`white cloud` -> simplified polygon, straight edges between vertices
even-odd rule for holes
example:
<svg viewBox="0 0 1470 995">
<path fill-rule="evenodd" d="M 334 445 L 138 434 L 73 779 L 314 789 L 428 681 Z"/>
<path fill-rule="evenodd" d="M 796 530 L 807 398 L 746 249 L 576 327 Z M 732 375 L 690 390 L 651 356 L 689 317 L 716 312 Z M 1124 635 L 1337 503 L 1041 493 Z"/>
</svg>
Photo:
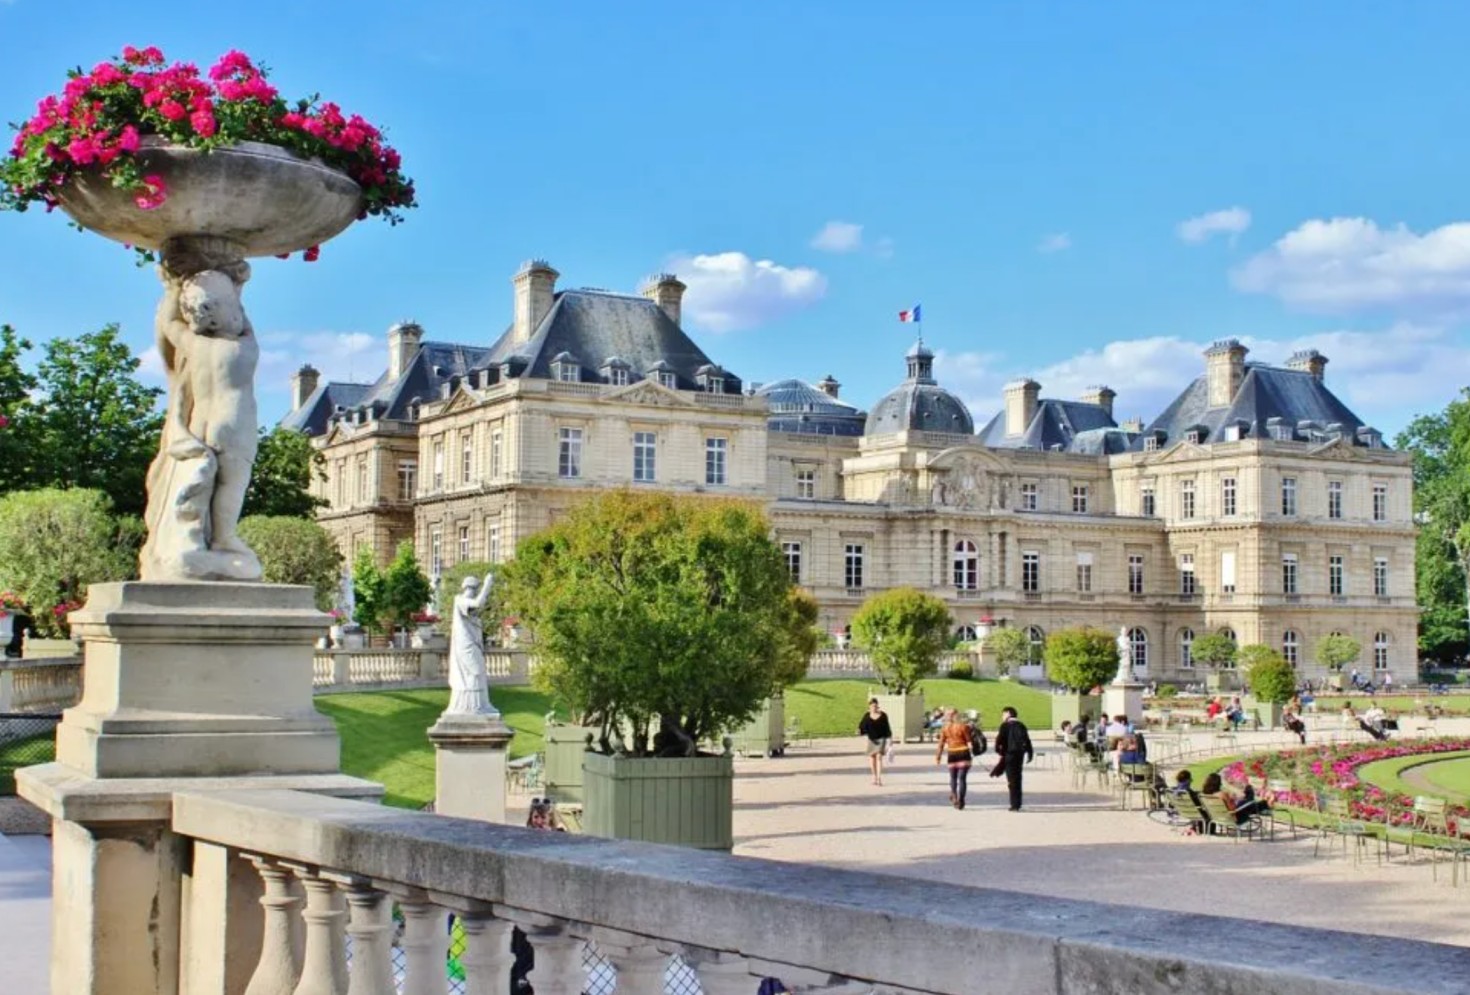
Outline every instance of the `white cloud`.
<svg viewBox="0 0 1470 995">
<path fill-rule="evenodd" d="M 811 247 L 820 251 L 836 253 L 844 253 L 856 251 L 862 247 L 863 225 L 854 223 L 834 220 L 826 223 L 810 242 Z"/>
<path fill-rule="evenodd" d="M 1037 246 L 1037 251 L 1044 254 L 1059 252 L 1069 249 L 1073 244 L 1069 234 L 1065 232 L 1060 232 L 1047 235 L 1041 239 Z"/>
<path fill-rule="evenodd" d="M 727 252 L 674 257 L 669 266 L 688 287 L 683 306 L 693 324 L 713 332 L 723 332 L 754 327 L 809 306 L 824 296 L 828 281 L 819 271 L 808 267 L 787 267 L 768 260 L 753 260 L 742 252 Z"/>
<path fill-rule="evenodd" d="M 1232 272 L 1232 283 L 1241 291 L 1273 295 L 1295 308 L 1322 313 L 1346 313 L 1369 310 L 1389 311 L 1402 316 L 1439 316 L 1464 313 L 1470 309 L 1470 222 L 1454 222 L 1419 235 L 1401 224 L 1384 229 L 1367 217 L 1308 220 Z"/>
<path fill-rule="evenodd" d="M 1205 213 L 1179 223 L 1175 229 L 1179 238 L 1187 243 L 1196 244 L 1206 241 L 1213 235 L 1223 233 L 1228 234 L 1233 242 L 1235 237 L 1250 227 L 1251 215 L 1248 209 L 1237 206 Z"/>
<path fill-rule="evenodd" d="M 285 390 L 290 376 L 307 362 L 321 372 L 324 381 L 353 382 L 372 382 L 385 370 L 388 361 L 386 331 L 379 336 L 364 332 L 341 332 L 322 331 L 306 333 L 282 332 L 264 332 L 259 335 L 261 350 L 256 380 L 261 391 Z"/>
</svg>

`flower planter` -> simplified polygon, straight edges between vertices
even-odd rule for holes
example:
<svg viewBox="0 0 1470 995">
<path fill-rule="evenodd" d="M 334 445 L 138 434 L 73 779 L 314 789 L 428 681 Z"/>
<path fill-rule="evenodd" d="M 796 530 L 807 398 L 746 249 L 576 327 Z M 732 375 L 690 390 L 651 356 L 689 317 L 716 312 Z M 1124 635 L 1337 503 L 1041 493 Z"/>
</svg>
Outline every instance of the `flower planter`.
<svg viewBox="0 0 1470 995">
<path fill-rule="evenodd" d="M 596 735 L 600 730 L 577 725 L 549 724 L 544 729 L 544 786 L 546 796 L 558 802 L 581 803 L 584 799 L 583 757 L 588 748 L 588 737 Z"/>
<path fill-rule="evenodd" d="M 729 756 L 708 756 L 681 758 L 638 758 L 590 753 L 583 754 L 584 799 L 583 826 L 587 833 L 599 836 L 728 851 L 733 846 L 733 758 Z"/>
<path fill-rule="evenodd" d="M 1095 721 L 1103 707 L 1102 697 L 1070 691 L 1050 694 L 1051 708 L 1050 726 L 1056 730 L 1064 720 L 1075 724 L 1084 716 Z"/>
<path fill-rule="evenodd" d="M 926 730 L 927 717 L 923 692 L 915 692 L 901 695 L 885 694 L 869 695 L 878 698 L 880 708 L 887 714 L 896 739 L 898 742 L 922 741 Z"/>
<path fill-rule="evenodd" d="M 1281 728 L 1283 705 L 1278 703 L 1272 703 L 1259 701 L 1252 695 L 1244 695 L 1242 699 L 1242 704 L 1247 714 L 1254 712 L 1258 720 L 1260 728 L 1264 730 L 1272 730 Z"/>
<path fill-rule="evenodd" d="M 751 721 L 731 734 L 734 750 L 742 755 L 776 757 L 785 753 L 785 718 L 784 697 L 775 696 L 765 700 L 760 710 Z"/>
<path fill-rule="evenodd" d="M 23 659 L 44 659 L 74 657 L 82 654 L 78 643 L 70 639 L 47 639 L 27 637 L 24 641 L 22 655 Z"/>
<path fill-rule="evenodd" d="M 1206 689 L 1211 692 L 1220 692 L 1229 691 L 1234 688 L 1234 681 L 1232 672 L 1212 671 L 1206 675 Z"/>
</svg>

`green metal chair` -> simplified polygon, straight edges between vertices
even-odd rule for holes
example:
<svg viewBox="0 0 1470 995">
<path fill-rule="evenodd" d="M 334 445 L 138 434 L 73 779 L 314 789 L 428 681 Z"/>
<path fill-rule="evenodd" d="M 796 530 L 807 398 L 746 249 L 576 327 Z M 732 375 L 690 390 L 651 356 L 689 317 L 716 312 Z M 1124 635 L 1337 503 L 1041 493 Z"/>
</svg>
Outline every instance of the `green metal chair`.
<svg viewBox="0 0 1470 995">
<path fill-rule="evenodd" d="M 1200 799 L 1200 807 L 1208 819 L 1211 833 L 1227 836 L 1237 842 L 1245 838 L 1253 838 L 1259 835 L 1262 830 L 1261 820 L 1253 814 L 1243 822 L 1238 822 L 1233 814 L 1227 809 L 1223 800 L 1219 796 L 1202 795 Z"/>
<path fill-rule="evenodd" d="M 1130 799 L 1133 794 L 1143 794 L 1147 808 L 1153 808 L 1152 802 L 1156 796 L 1154 789 L 1154 764 L 1145 762 L 1121 764 L 1118 773 L 1121 806 L 1125 811 L 1131 808 Z"/>
<path fill-rule="evenodd" d="M 1339 836 L 1343 842 L 1344 854 L 1347 853 L 1349 839 L 1353 840 L 1353 856 L 1355 865 L 1361 863 L 1363 852 L 1370 842 L 1374 843 L 1377 862 L 1381 865 L 1383 857 L 1383 848 L 1377 845 L 1378 841 L 1366 822 L 1352 815 L 1347 798 L 1328 798 L 1323 805 L 1323 814 L 1332 827 L 1331 831 Z"/>
</svg>

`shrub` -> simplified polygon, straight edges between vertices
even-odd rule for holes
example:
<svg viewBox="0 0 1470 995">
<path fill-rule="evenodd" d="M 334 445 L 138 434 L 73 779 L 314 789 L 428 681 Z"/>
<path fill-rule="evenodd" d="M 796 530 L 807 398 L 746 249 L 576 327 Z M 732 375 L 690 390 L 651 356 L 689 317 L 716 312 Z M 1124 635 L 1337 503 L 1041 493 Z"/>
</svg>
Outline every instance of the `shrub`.
<svg viewBox="0 0 1470 995">
<path fill-rule="evenodd" d="M 1296 689 L 1296 673 L 1282 655 L 1270 647 L 1257 645 L 1242 648 L 1241 660 L 1249 659 L 1245 672 L 1247 684 L 1258 701 L 1271 704 L 1283 704 L 1291 699 Z"/>
<path fill-rule="evenodd" d="M 318 522 L 298 517 L 272 516 L 250 516 L 239 520 L 239 535 L 261 560 L 264 581 L 271 583 L 305 585 L 313 588 L 316 606 L 326 612 L 333 607 L 339 592 L 342 557 L 331 535 Z"/>
<path fill-rule="evenodd" d="M 1236 660 L 1237 650 L 1236 643 L 1223 633 L 1215 632 L 1202 634 L 1196 638 L 1191 647 L 1191 659 L 1215 669 L 1227 668 Z"/>
<path fill-rule="evenodd" d="M 1155 697 L 1164 699 L 1173 698 L 1177 696 L 1179 692 L 1177 687 L 1173 684 L 1169 683 L 1165 683 L 1159 685 L 1155 693 Z"/>
<path fill-rule="evenodd" d="M 994 655 L 999 675 L 1007 675 L 1016 667 L 1025 664 L 1030 657 L 1031 647 L 1028 634 L 1022 629 L 1006 627 L 992 630 L 985 640 L 985 647 Z"/>
<path fill-rule="evenodd" d="M 1105 682 L 1116 673 L 1118 666 L 1118 650 L 1114 635 L 1102 629 L 1086 627 L 1055 630 L 1047 637 L 1045 645 L 1045 665 L 1048 678 L 1054 682 L 1072 690 L 1084 692 Z"/>
<path fill-rule="evenodd" d="M 1315 654 L 1317 661 L 1331 671 L 1340 671 L 1344 666 L 1357 660 L 1361 651 L 1361 643 L 1352 637 L 1341 633 L 1330 633 L 1319 640 L 1316 647 Z"/>
<path fill-rule="evenodd" d="M 872 595 L 860 607 L 851 622 L 854 644 L 869 654 L 876 674 L 886 689 L 895 694 L 904 694 L 917 690 L 920 680 L 937 672 L 939 658 L 948 643 L 951 619 L 947 606 L 939 599 L 910 587 L 899 587 Z"/>
<path fill-rule="evenodd" d="M 952 679 L 961 680 L 972 680 L 974 677 L 974 670 L 972 664 L 967 661 L 956 661 L 949 669 L 947 676 Z"/>
</svg>

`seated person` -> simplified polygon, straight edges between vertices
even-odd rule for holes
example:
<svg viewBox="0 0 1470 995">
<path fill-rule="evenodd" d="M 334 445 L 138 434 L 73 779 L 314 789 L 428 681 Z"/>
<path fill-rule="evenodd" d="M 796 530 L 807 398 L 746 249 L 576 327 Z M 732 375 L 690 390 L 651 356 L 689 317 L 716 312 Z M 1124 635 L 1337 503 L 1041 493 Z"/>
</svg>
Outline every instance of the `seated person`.
<svg viewBox="0 0 1470 995">
<path fill-rule="evenodd" d="M 1232 731 L 1238 730 L 1239 726 L 1244 723 L 1246 716 L 1239 697 L 1233 697 L 1231 703 L 1225 711 L 1224 715 L 1231 727 Z"/>
<path fill-rule="evenodd" d="M 936 707 L 926 722 L 926 728 L 933 730 L 937 730 L 943 727 L 945 723 L 945 709 L 942 707 Z"/>
<path fill-rule="evenodd" d="M 1219 697 L 1217 696 L 1210 700 L 1206 708 L 1206 718 L 1207 722 L 1212 722 L 1223 713 L 1224 707 Z"/>
<path fill-rule="evenodd" d="M 1238 793 L 1222 790 L 1220 796 L 1235 819 L 1237 825 L 1244 825 L 1254 816 L 1270 811 L 1270 805 L 1263 799 L 1258 798 L 1252 786 L 1247 781 Z"/>
<path fill-rule="evenodd" d="M 1140 749 L 1136 736 L 1130 735 L 1124 737 L 1120 744 L 1120 749 L 1115 753 L 1116 760 L 1115 769 L 1120 770 L 1123 765 L 1130 764 L 1141 764 L 1146 762 L 1144 755 Z M 1141 775 L 1135 775 L 1134 780 L 1143 780 Z"/>
<path fill-rule="evenodd" d="M 1175 795 L 1187 797 L 1198 806 L 1200 800 L 1199 796 L 1194 789 L 1191 772 L 1187 769 L 1180 769 L 1175 776 L 1175 783 L 1170 792 Z M 1196 819 L 1189 825 L 1188 834 L 1198 834 L 1203 833 L 1205 827 Z"/>
<path fill-rule="evenodd" d="M 1359 720 L 1359 726 L 1376 740 L 1382 741 L 1388 738 L 1384 727 L 1386 712 L 1374 702 Z"/>
<path fill-rule="evenodd" d="M 1306 744 L 1306 727 L 1303 720 L 1292 707 L 1288 706 L 1283 713 L 1283 724 L 1286 729 L 1297 736 L 1302 744 Z"/>
</svg>

